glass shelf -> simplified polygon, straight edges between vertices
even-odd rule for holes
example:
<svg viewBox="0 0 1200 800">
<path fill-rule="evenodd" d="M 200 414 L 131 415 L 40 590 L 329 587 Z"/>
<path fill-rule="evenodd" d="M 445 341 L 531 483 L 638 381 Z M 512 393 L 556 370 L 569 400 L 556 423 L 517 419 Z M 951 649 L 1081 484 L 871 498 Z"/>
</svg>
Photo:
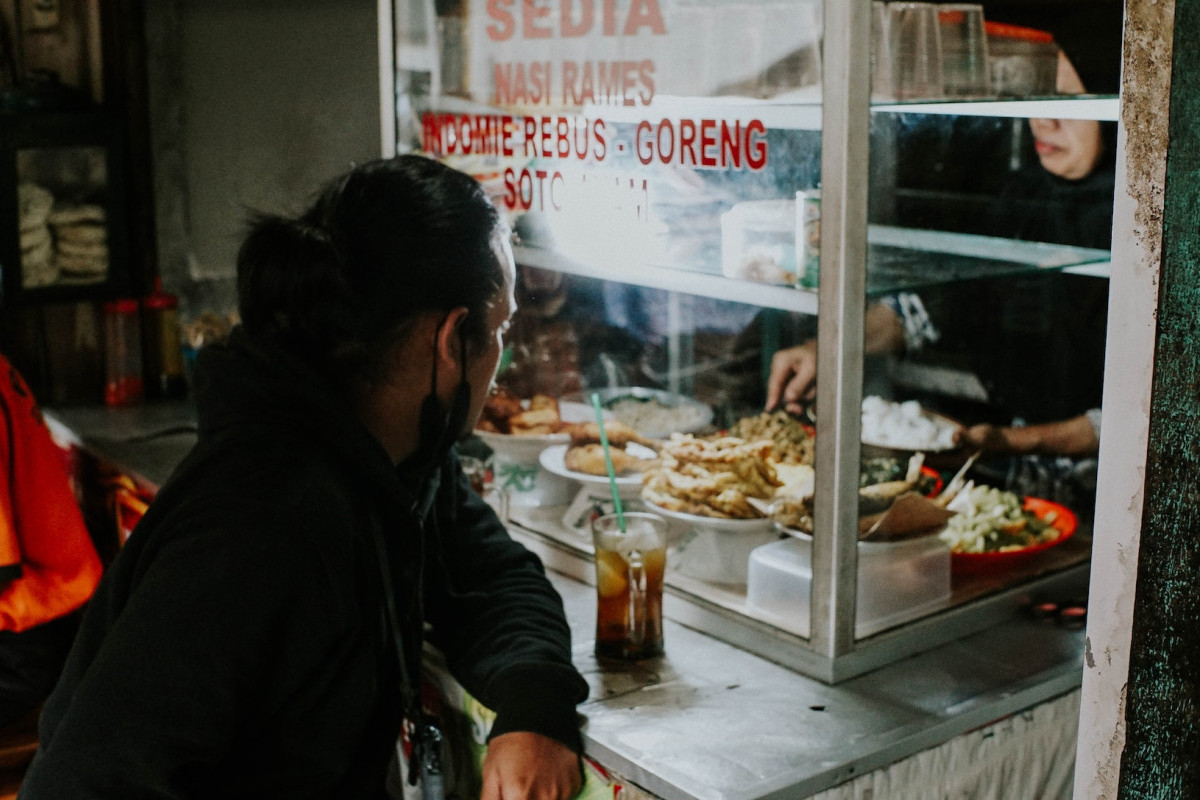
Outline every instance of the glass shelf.
<svg viewBox="0 0 1200 800">
<path fill-rule="evenodd" d="M 784 286 L 730 279 L 719 274 L 623 260 L 585 259 L 570 257 L 549 249 L 519 246 L 514 248 L 515 261 L 521 265 L 555 270 L 581 276 L 670 291 L 684 291 L 693 295 L 809 314 L 817 313 L 817 296 L 815 292 Z"/>
<path fill-rule="evenodd" d="M 1117 96 L 1079 95 L 1075 96 L 1053 96 L 1038 98 L 994 98 L 975 100 L 917 101 L 902 103 L 885 102 L 872 104 L 872 111 L 876 112 L 1016 118 L 1077 119 L 1104 121 L 1118 121 L 1119 104 Z"/>
<path fill-rule="evenodd" d="M 1102 276 L 1111 256 L 1109 251 L 975 235 L 874 225 L 868 228 L 867 293 L 872 297 L 970 280 L 1012 277 L 1045 271 L 1066 270 Z M 817 295 L 815 290 L 732 279 L 722 276 L 719 263 L 698 262 L 696 266 L 684 267 L 650 262 L 620 239 L 609 239 L 610 248 L 565 254 L 552 249 L 518 245 L 513 251 L 519 264 L 659 289 L 685 291 L 689 294 L 808 314 L 817 314 Z"/>
<path fill-rule="evenodd" d="M 1110 262 L 1110 251 L 976 235 L 870 225 L 868 232 L 867 293 L 873 296 L 970 280 L 1009 277 L 1049 270 L 1077 269 Z"/>
</svg>

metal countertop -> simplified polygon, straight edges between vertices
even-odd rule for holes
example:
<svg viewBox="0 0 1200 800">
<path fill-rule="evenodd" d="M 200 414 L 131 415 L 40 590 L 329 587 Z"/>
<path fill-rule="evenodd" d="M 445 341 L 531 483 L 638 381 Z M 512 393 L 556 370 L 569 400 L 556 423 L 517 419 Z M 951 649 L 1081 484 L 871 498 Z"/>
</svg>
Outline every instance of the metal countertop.
<svg viewBox="0 0 1200 800">
<path fill-rule="evenodd" d="M 566 607 L 575 644 L 574 660 L 591 685 L 591 697 L 581 708 L 588 721 L 584 730 L 589 756 L 663 798 L 743 799 L 805 797 L 1077 688 L 1082 677 L 1084 632 L 1033 620 L 1012 621 L 832 686 L 794 672 L 667 619 L 664 634 L 666 655 L 659 659 L 628 664 L 606 660 L 602 664 L 591 654 L 595 604 L 594 587 L 552 572 Z"/>
</svg>

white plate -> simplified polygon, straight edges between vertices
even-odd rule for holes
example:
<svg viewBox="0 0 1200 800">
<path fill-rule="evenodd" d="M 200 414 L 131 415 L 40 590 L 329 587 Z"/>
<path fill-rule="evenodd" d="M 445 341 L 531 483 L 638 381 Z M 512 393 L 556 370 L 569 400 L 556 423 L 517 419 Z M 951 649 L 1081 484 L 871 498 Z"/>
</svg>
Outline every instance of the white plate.
<svg viewBox="0 0 1200 800">
<path fill-rule="evenodd" d="M 694 528 L 725 533 L 751 533 L 774 530 L 774 522 L 769 518 L 741 519 L 723 518 L 697 515 L 666 509 L 647 500 L 646 505 L 653 512 L 670 519 L 690 525 Z"/>
<path fill-rule="evenodd" d="M 708 517 L 672 511 L 646 501 L 647 509 L 677 523 L 683 523 L 687 528 L 668 557 L 668 569 L 699 580 L 733 586 L 745 586 L 747 582 L 749 557 L 754 548 L 777 540 L 781 536 L 770 518 L 744 520 Z"/>
<path fill-rule="evenodd" d="M 565 453 L 570 445 L 553 445 L 543 450 L 539 457 L 539 461 L 544 468 L 554 474 L 574 480 L 586 485 L 605 488 L 609 486 L 608 476 L 599 476 L 568 469 L 565 464 Z M 657 454 L 649 448 L 631 442 L 625 449 L 628 454 L 637 458 L 648 459 L 656 458 Z M 616 483 L 620 488 L 640 487 L 642 483 L 642 473 L 616 476 Z"/>
</svg>

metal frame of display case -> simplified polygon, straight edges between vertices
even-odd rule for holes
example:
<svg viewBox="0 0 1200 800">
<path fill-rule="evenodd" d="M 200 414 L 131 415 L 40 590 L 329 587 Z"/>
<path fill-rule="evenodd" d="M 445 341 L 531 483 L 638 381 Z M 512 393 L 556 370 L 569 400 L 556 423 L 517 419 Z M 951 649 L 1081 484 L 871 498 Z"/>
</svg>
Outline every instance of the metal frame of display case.
<svg viewBox="0 0 1200 800">
<path fill-rule="evenodd" d="M 819 289 L 806 291 L 657 267 L 630 271 L 533 247 L 515 247 L 518 263 L 585 276 L 811 314 L 818 313 L 818 407 L 833 411 L 819 415 L 816 424 L 815 494 L 827 501 L 815 504 L 815 529 L 837 533 L 813 538 L 809 637 L 805 638 L 727 607 L 701 593 L 668 584 L 664 611 L 675 620 L 828 683 L 834 683 L 1012 618 L 1029 599 L 1043 593 L 1078 596 L 1086 591 L 1089 567 L 1085 560 L 994 591 L 871 636 L 855 637 L 857 567 L 858 477 L 863 370 L 864 299 L 868 296 L 868 181 L 871 102 L 869 82 L 870 0 L 823 2 L 823 104 L 773 104 L 769 101 L 750 101 L 787 127 L 812 128 L 818 118 L 824 145 L 821 149 L 822 217 Z M 1048 99 L 959 103 L 876 104 L 874 111 L 1023 117 L 1033 115 L 1115 120 L 1115 98 Z M 396 113 L 403 99 L 398 51 L 402 49 L 393 5 L 415 0 L 379 0 L 384 154 L 392 155 L 404 134 Z M 543 535 L 540 530 L 558 523 L 549 514 L 509 520 L 515 535 L 537 552 L 550 567 L 590 583 L 593 579 L 589 544 Z M 1037 688 L 1040 700 L 1077 686 L 1081 677 L 1072 673 Z M 1102 271 L 1107 253 L 1079 251 L 1079 262 Z M 462 98 L 448 98 L 447 107 L 459 108 Z"/>
</svg>

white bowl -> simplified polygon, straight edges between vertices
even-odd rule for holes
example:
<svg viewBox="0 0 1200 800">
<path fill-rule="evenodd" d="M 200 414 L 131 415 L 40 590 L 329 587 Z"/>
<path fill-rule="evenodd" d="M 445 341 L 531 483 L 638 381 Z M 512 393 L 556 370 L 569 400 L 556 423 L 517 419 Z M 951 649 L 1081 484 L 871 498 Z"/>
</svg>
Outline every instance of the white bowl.
<svg viewBox="0 0 1200 800">
<path fill-rule="evenodd" d="M 668 559 L 668 568 L 690 577 L 705 581 L 743 587 L 747 582 L 749 556 L 755 548 L 781 538 L 771 519 L 732 519 L 700 516 L 667 509 L 646 501 L 648 509 L 668 519 L 675 530 L 681 532 L 676 545 Z"/>
<path fill-rule="evenodd" d="M 538 506 L 566 504 L 571 498 L 575 486 L 568 479 L 547 470 L 539 463 L 540 454 L 548 447 L 567 444 L 571 440 L 568 433 L 530 435 L 506 434 L 476 430 L 472 432 L 492 449 L 496 487 L 507 493 L 509 504 L 517 506 Z M 580 403 L 562 401 L 559 405 L 560 415 L 564 422 L 581 422 L 594 419 L 594 411 L 590 406 Z"/>
<path fill-rule="evenodd" d="M 551 446 L 567 443 L 570 439 L 568 434 L 562 433 L 539 435 L 522 435 L 504 434 L 478 430 L 473 433 L 491 448 L 496 457 L 529 465 L 537 464 L 542 451 Z"/>
</svg>

